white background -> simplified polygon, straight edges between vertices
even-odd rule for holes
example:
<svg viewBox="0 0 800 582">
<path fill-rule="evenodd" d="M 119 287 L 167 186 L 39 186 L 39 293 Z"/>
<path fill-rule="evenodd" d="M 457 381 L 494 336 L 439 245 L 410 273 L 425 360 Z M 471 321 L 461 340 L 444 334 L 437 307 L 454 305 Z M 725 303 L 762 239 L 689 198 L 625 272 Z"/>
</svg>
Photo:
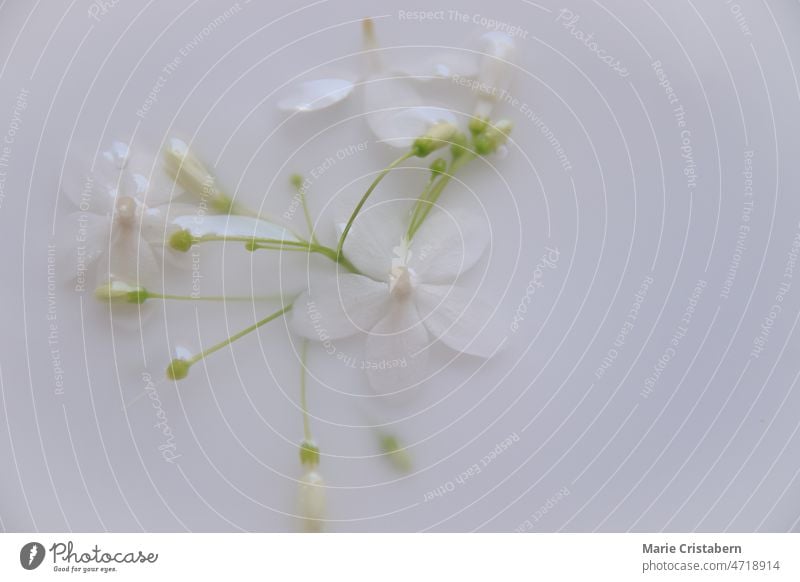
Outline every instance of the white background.
<svg viewBox="0 0 800 582">
<path fill-rule="evenodd" d="M 455 531 L 798 530 L 799 393 L 797 389 L 800 282 L 794 280 L 759 358 L 749 356 L 782 281 L 793 238 L 800 230 L 797 55 L 800 12 L 796 1 L 578 1 L 562 4 L 507 1 L 458 3 L 460 12 L 515 24 L 528 34 L 517 38 L 519 67 L 512 93 L 547 124 L 565 151 L 572 169 L 564 170 L 547 138 L 518 106 L 502 110 L 516 124 L 508 157 L 464 174 L 469 189 L 452 189 L 481 201 L 492 225 L 492 249 L 473 280 L 498 306 L 493 323 L 509 339 L 505 352 L 487 363 L 438 351 L 440 371 L 413 401 L 391 406 L 371 403 L 363 376 L 312 349 L 310 403 L 328 485 L 329 531 Z M 292 78 L 355 70 L 362 17 L 373 16 L 381 44 L 413 59 L 437 46 L 466 47 L 486 29 L 477 23 L 446 19 L 423 23 L 399 19 L 398 10 L 452 9 L 447 3 L 321 1 L 313 5 L 246 2 L 183 60 L 143 119 L 136 114 L 167 63 L 209 23 L 233 6 L 229 2 L 118 2 L 96 21 L 86 15 L 91 3 L 6 1 L 0 4 L 0 139 L 7 133 L 21 89 L 29 91 L 13 143 L 0 212 L 1 239 L 0 334 L 0 528 L 10 531 L 280 531 L 296 529 L 293 514 L 301 433 L 295 348 L 281 322 L 217 355 L 179 385 L 161 381 L 156 388 L 180 458 L 165 463 L 153 400 L 142 398 L 144 371 L 159 378 L 176 345 L 193 351 L 255 320 L 251 306 L 155 309 L 141 333 L 63 282 L 54 295 L 65 389 L 56 391 L 48 326 L 47 249 L 69 207 L 56 197 L 67 144 L 81 140 L 96 147 L 118 137 L 155 153 L 169 134 L 191 139 L 201 157 L 216 163 L 219 178 L 247 202 L 281 213 L 290 203 L 289 173 L 306 172 L 343 146 L 371 139 L 361 118 L 333 125 L 360 112 L 355 101 L 316 116 L 289 120 L 275 108 L 283 85 Z M 279 286 L 277 261 L 232 248 L 203 254 L 203 291 L 270 292 Z M 385 166 L 395 154 L 371 140 L 366 151 L 338 163 L 312 188 L 312 207 L 324 220 L 336 201 L 353 202 L 365 185 L 351 180 Z M 651 64 L 659 59 L 686 113 L 698 186 L 688 189 L 679 128 Z M 386 423 L 409 446 L 416 471 L 402 478 L 380 457 L 371 423 Z M 754 151 L 751 226 L 728 298 L 721 297 L 742 221 L 746 150 Z M 685 336 L 647 399 L 640 392 L 668 347 L 699 279 L 707 282 Z M 637 322 L 611 368 L 599 380 L 595 373 L 623 325 L 640 283 L 653 278 Z M 557 268 L 548 270 L 517 333 L 509 328 L 546 246 L 560 250 Z M 562 7 L 581 17 L 576 25 L 626 66 L 629 76 L 619 77 L 557 20 Z M 520 440 L 461 485 L 454 480 L 514 433 Z M 408 178 L 388 179 L 379 196 L 399 195 Z M 167 288 L 187 288 L 187 273 L 169 272 Z M 453 490 L 426 503 L 426 493 L 450 484 Z M 351 339 L 339 348 L 357 354 L 363 342 Z"/>
</svg>

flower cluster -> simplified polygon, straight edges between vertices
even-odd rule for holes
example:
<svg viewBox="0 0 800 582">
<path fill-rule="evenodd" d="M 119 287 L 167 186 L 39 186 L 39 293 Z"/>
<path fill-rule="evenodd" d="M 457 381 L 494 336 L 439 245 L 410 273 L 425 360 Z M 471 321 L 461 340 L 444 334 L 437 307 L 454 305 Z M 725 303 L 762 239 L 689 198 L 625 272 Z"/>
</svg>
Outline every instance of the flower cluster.
<svg viewBox="0 0 800 582">
<path fill-rule="evenodd" d="M 396 394 L 423 384 L 428 376 L 428 347 L 436 341 L 457 352 L 487 358 L 495 353 L 499 344 L 488 330 L 494 309 L 461 283 L 463 275 L 480 261 L 489 243 L 488 226 L 459 199 L 442 197 L 453 177 L 468 163 L 502 149 L 511 131 L 510 121 L 493 119 L 493 112 L 511 80 L 514 41 L 499 32 L 483 35 L 480 48 L 437 55 L 408 69 L 388 67 L 377 41 L 372 21 L 364 21 L 365 63 L 356 80 L 333 78 L 305 81 L 287 91 L 278 106 L 297 115 L 326 108 L 360 92 L 368 127 L 377 139 L 403 152 L 381 170 L 337 229 L 336 241 L 321 242 L 313 226 L 300 176 L 290 179 L 300 194 L 308 232 L 301 233 L 276 220 L 253 211 L 227 194 L 212 170 L 181 139 L 170 139 L 165 150 L 163 168 L 147 167 L 131 156 L 129 147 L 117 141 L 97 157 L 91 172 L 65 178 L 62 189 L 80 210 L 67 218 L 83 235 L 73 247 L 73 260 L 97 267 L 96 299 L 114 305 L 166 301 L 278 300 L 280 307 L 241 331 L 196 354 L 171 361 L 165 375 L 174 381 L 188 377 L 194 364 L 274 320 L 288 316 L 291 331 L 302 339 L 301 395 L 304 432 L 299 454 L 304 473 L 299 481 L 298 511 L 305 530 L 320 531 L 325 518 L 325 486 L 319 470 L 321 454 L 311 435 L 306 394 L 307 349 L 309 342 L 330 341 L 359 334 L 365 339 L 364 357 L 367 381 L 378 394 Z M 181 296 L 158 291 L 159 261 L 177 259 L 196 245 L 219 243 L 239 244 L 247 251 L 317 254 L 328 262 L 311 270 L 306 288 L 294 297 Z M 402 165 L 434 156 L 425 186 L 417 196 L 374 204 L 371 197 L 386 176 Z M 448 89 L 472 89 L 473 115 L 458 114 L 444 102 L 422 99 L 419 86 L 444 79 Z M 410 471 L 411 459 L 395 435 L 379 434 L 383 454 L 400 470 Z M 67 168 L 82 170 L 87 165 L 71 162 Z M 194 220 L 200 211 L 204 220 Z"/>
</svg>

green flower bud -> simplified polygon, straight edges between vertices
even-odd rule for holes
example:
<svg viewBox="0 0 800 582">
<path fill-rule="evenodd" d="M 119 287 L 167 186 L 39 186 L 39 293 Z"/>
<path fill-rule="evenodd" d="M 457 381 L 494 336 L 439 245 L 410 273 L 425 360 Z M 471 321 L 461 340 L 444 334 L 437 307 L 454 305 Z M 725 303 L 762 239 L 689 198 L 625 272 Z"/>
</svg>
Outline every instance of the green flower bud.
<svg viewBox="0 0 800 582">
<path fill-rule="evenodd" d="M 430 166 L 430 168 L 434 176 L 437 176 L 443 173 L 447 170 L 447 163 L 445 159 L 441 158 L 437 158 Z"/>
<path fill-rule="evenodd" d="M 473 144 L 476 152 L 481 155 L 484 156 L 488 155 L 494 152 L 496 148 L 493 141 L 485 134 L 480 134 L 474 137 Z"/>
<path fill-rule="evenodd" d="M 462 132 L 457 132 L 450 141 L 452 142 L 451 149 L 451 154 L 454 161 L 460 157 L 469 150 L 469 141 L 466 135 Z"/>
<path fill-rule="evenodd" d="M 488 119 L 481 117 L 472 117 L 469 122 L 468 127 L 471 133 L 476 136 L 486 131 L 488 124 Z"/>
<path fill-rule="evenodd" d="M 308 441 L 303 441 L 300 446 L 300 458 L 301 462 L 304 466 L 315 467 L 319 464 L 320 456 L 319 448 L 312 442 Z"/>
<path fill-rule="evenodd" d="M 182 252 L 187 252 L 192 246 L 194 242 L 194 239 L 192 235 L 188 230 L 183 229 L 175 232 L 169 237 L 169 246 L 173 249 Z"/>
<path fill-rule="evenodd" d="M 180 380 L 187 377 L 191 366 L 191 362 L 180 358 L 172 360 L 166 370 L 166 377 L 172 380 Z"/>
<path fill-rule="evenodd" d="M 397 438 L 393 435 L 384 434 L 380 438 L 380 445 L 383 453 L 396 469 L 404 473 L 410 473 L 413 467 L 410 455 L 406 449 L 402 448 Z"/>
<path fill-rule="evenodd" d="M 475 136 L 473 141 L 476 152 L 481 155 L 487 155 L 495 152 L 497 148 L 506 143 L 508 136 L 512 129 L 512 125 L 510 121 L 506 120 L 502 120 L 493 125 L 489 125 L 484 132 Z"/>
<path fill-rule="evenodd" d="M 416 139 L 412 145 L 412 153 L 418 157 L 424 158 L 432 152 L 448 144 L 457 131 L 455 126 L 446 122 L 441 122 L 432 126 L 426 134 Z"/>
<path fill-rule="evenodd" d="M 304 181 L 303 177 L 299 174 L 295 173 L 290 176 L 290 182 L 294 188 L 299 190 L 302 186 Z"/>
</svg>

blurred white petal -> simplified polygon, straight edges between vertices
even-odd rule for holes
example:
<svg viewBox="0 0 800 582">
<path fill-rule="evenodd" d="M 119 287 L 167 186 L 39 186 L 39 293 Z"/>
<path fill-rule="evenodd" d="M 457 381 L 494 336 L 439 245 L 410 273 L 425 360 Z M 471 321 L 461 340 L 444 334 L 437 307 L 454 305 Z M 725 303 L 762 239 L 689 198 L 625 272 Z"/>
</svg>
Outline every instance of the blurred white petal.
<svg viewBox="0 0 800 582">
<path fill-rule="evenodd" d="M 377 280 L 388 281 L 390 271 L 392 266 L 393 250 L 400 242 L 406 230 L 409 205 L 404 201 L 389 201 L 364 208 L 356 218 L 346 239 L 343 250 L 346 257 L 363 273 Z"/>
<path fill-rule="evenodd" d="M 65 217 L 58 228 L 59 277 L 66 281 L 72 280 L 79 276 L 85 277 L 87 271 L 108 248 L 110 221 L 108 217 L 84 212 L 75 212 Z"/>
<path fill-rule="evenodd" d="M 492 334 L 491 325 L 487 325 L 493 314 L 494 307 L 460 286 L 420 284 L 415 290 L 415 300 L 420 317 L 431 334 L 456 351 L 483 357 L 489 357 L 496 351 L 502 339 Z"/>
<path fill-rule="evenodd" d="M 388 309 L 389 299 L 386 283 L 377 282 L 367 277 L 353 274 L 336 275 L 331 273 L 326 275 L 312 275 L 308 290 L 295 300 L 291 318 L 292 329 L 301 336 L 317 341 L 346 337 L 358 332 L 368 332 Z"/>
<path fill-rule="evenodd" d="M 278 104 L 279 109 L 286 111 L 306 112 L 320 110 L 331 106 L 347 98 L 351 93 L 354 87 L 354 82 L 339 78 L 326 78 L 317 80 L 302 82 L 290 88 Z"/>
<path fill-rule="evenodd" d="M 457 198 L 451 198 L 445 206 L 435 208 L 418 230 L 413 240 L 411 257 L 408 264 L 414 270 L 421 281 L 432 283 L 443 283 L 452 282 L 462 273 L 474 266 L 484 253 L 490 239 L 489 225 L 483 214 L 458 203 Z"/>
<path fill-rule="evenodd" d="M 364 85 L 364 106 L 369 127 L 378 139 L 394 147 L 407 148 L 418 137 L 426 133 L 429 128 L 437 123 L 444 122 L 457 124 L 457 117 L 448 109 L 425 104 L 420 96 L 411 86 L 412 80 L 407 77 L 396 77 L 392 78 L 373 78 Z"/>
<path fill-rule="evenodd" d="M 122 280 L 130 285 L 148 287 L 159 280 L 160 270 L 154 253 L 150 245 L 140 236 L 139 232 L 132 228 L 113 228 L 111 235 L 111 240 L 107 250 L 109 255 L 97 263 L 97 280 L 101 284 L 111 280 Z"/>
<path fill-rule="evenodd" d="M 419 81 L 426 81 L 437 78 L 444 79 L 451 79 L 455 77 L 473 78 L 477 76 L 479 71 L 478 59 L 475 54 L 461 51 L 446 51 L 435 55 L 431 58 L 404 66 L 401 71 Z"/>
<path fill-rule="evenodd" d="M 427 369 L 429 334 L 422 322 L 412 300 L 393 301 L 390 311 L 374 327 L 367 338 L 364 363 L 371 388 L 377 393 L 385 395 L 395 395 L 419 385 L 427 376 Z"/>
</svg>

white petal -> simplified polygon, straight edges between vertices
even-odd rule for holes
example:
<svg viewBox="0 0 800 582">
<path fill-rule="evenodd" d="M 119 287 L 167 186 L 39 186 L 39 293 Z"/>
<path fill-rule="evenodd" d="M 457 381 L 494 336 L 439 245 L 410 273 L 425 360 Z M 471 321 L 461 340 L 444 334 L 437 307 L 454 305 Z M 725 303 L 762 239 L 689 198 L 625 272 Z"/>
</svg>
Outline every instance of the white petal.
<svg viewBox="0 0 800 582">
<path fill-rule="evenodd" d="M 373 78 L 364 85 L 365 107 L 368 125 L 378 139 L 398 148 L 407 148 L 418 137 L 426 133 L 429 128 L 438 122 L 447 122 L 457 124 L 457 118 L 451 111 L 445 108 L 423 103 L 421 98 L 411 85 L 411 78 L 401 76 L 392 78 Z"/>
<path fill-rule="evenodd" d="M 370 332 L 366 345 L 364 364 L 370 385 L 375 392 L 385 395 L 395 395 L 419 385 L 427 376 L 427 368 L 429 335 L 427 329 L 421 321 L 413 302 L 408 300 L 392 301 L 392 308 L 386 316 L 378 322 Z"/>
<path fill-rule="evenodd" d="M 485 217 L 478 211 L 469 212 L 467 208 L 459 206 L 455 200 L 452 204 L 434 209 L 416 233 L 412 243 L 412 252 L 409 264 L 421 281 L 433 283 L 452 282 L 462 273 L 471 268 L 482 256 L 490 239 L 489 227 Z"/>
<path fill-rule="evenodd" d="M 243 237 L 264 238 L 286 241 L 298 241 L 292 233 L 282 226 L 265 220 L 250 217 L 230 215 L 205 215 L 196 213 L 189 215 L 179 216 L 171 220 L 172 224 L 182 229 L 188 230 L 194 237 L 213 236 Z"/>
<path fill-rule="evenodd" d="M 110 225 L 110 217 L 80 212 L 75 212 L 65 217 L 59 226 L 58 244 L 60 257 L 58 264 L 59 277 L 66 281 L 78 278 L 85 278 L 86 272 L 102 254 L 106 252 L 108 245 Z"/>
<path fill-rule="evenodd" d="M 485 115 L 489 114 L 487 104 L 503 99 L 509 88 L 514 71 L 513 61 L 515 54 L 515 47 L 513 39 L 504 33 L 496 31 L 484 34 L 481 38 L 481 49 L 484 55 L 481 61 L 480 70 L 478 77 L 479 81 L 478 89 L 484 102 L 483 106 L 478 106 L 481 113 Z"/>
<path fill-rule="evenodd" d="M 166 203 L 183 192 L 176 186 L 174 181 L 167 173 L 160 159 L 156 160 L 153 156 L 141 154 L 133 154 L 127 166 L 128 182 L 135 184 L 136 197 L 151 208 Z"/>
<path fill-rule="evenodd" d="M 414 296 L 419 314 L 428 330 L 436 337 L 448 346 L 456 351 L 487 358 L 494 354 L 503 339 L 492 332 L 491 320 L 494 310 L 493 306 L 484 301 L 462 287 L 456 286 L 422 284 L 415 289 Z"/>
<path fill-rule="evenodd" d="M 388 281 L 395 249 L 401 242 L 407 228 L 408 203 L 400 200 L 393 200 L 363 208 L 354 222 L 346 239 L 343 251 L 345 256 L 363 273 L 377 280 Z"/>
<path fill-rule="evenodd" d="M 279 109 L 286 111 L 294 111 L 301 112 L 314 111 L 326 108 L 347 98 L 352 92 L 354 85 L 353 81 L 337 78 L 328 78 L 302 82 L 292 87 L 278 104 Z"/>
<path fill-rule="evenodd" d="M 145 287 L 158 281 L 160 270 L 151 246 L 144 241 L 137 230 L 133 227 L 114 228 L 111 234 L 111 242 L 108 249 L 108 256 L 98 263 L 97 279 L 100 284 L 112 280 L 119 280 L 135 286 L 141 286 Z"/>
<path fill-rule="evenodd" d="M 75 158 L 69 158 L 66 163 L 61 181 L 61 191 L 64 195 L 74 206 L 82 211 L 99 215 L 104 215 L 111 212 L 116 194 L 116 186 L 110 184 L 96 173 L 89 170 L 89 165 L 82 160 Z"/>
<path fill-rule="evenodd" d="M 426 81 L 437 78 L 444 79 L 451 79 L 455 77 L 473 78 L 477 76 L 479 69 L 476 55 L 466 52 L 447 51 L 438 54 L 419 63 L 413 63 L 402 68 L 403 72 L 419 81 Z"/>
<path fill-rule="evenodd" d="M 295 300 L 291 318 L 292 329 L 301 336 L 317 341 L 325 341 L 349 336 L 360 331 L 368 332 L 386 312 L 390 302 L 386 283 L 381 283 L 360 275 L 350 274 L 339 275 L 329 274 L 312 276 L 308 290 Z"/>
</svg>

